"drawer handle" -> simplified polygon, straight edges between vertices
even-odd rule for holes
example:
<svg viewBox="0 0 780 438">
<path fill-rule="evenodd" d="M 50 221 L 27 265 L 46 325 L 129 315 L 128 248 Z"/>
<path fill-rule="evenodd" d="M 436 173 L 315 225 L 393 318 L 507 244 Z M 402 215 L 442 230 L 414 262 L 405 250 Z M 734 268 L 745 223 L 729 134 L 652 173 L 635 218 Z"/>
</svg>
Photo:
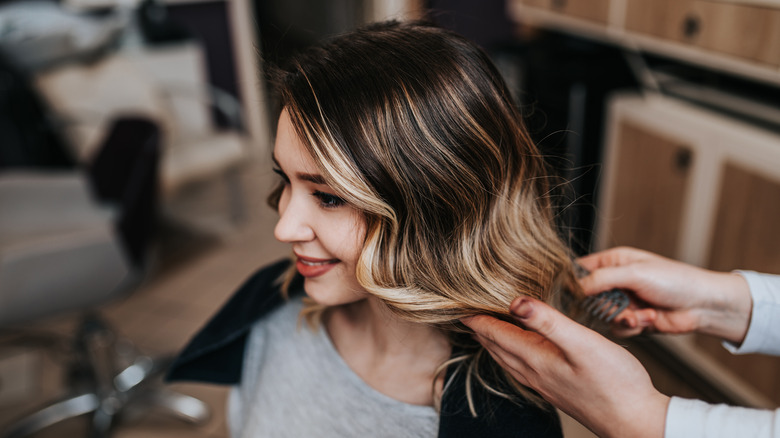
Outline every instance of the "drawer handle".
<svg viewBox="0 0 780 438">
<path fill-rule="evenodd" d="M 677 170 L 681 172 L 686 172 L 690 168 L 692 161 L 693 157 L 690 149 L 680 148 L 676 152 L 674 158 L 674 164 Z"/>
<path fill-rule="evenodd" d="M 701 21 L 699 17 L 695 15 L 689 15 L 684 18 L 682 28 L 684 36 L 689 39 L 693 39 L 699 34 L 701 27 Z"/>
<path fill-rule="evenodd" d="M 563 9 L 565 8 L 567 4 L 567 0 L 552 0 L 552 4 L 553 8 L 559 9 Z"/>
</svg>

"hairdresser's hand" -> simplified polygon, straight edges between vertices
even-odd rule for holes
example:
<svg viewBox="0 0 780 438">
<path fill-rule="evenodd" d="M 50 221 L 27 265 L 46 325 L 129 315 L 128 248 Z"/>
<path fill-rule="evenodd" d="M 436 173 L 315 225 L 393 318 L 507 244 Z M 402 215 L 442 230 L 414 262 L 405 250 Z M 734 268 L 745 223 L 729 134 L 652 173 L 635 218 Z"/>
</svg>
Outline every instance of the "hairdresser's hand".
<svg viewBox="0 0 780 438">
<path fill-rule="evenodd" d="M 634 335 L 644 331 L 654 331 L 668 333 L 683 333 L 695 331 L 712 335 L 737 343 L 743 340 L 748 327 L 752 303 L 747 283 L 742 276 L 732 273 L 714 272 L 662 257 L 652 253 L 631 248 L 622 247 L 599 252 L 580 258 L 577 262 L 592 273 L 579 281 L 585 293 L 591 295 L 614 288 L 626 289 L 631 296 L 631 305 L 615 319 L 613 327 L 615 334 L 622 336 Z"/>
<path fill-rule="evenodd" d="M 595 332 L 576 323 L 542 302 L 528 298 L 517 298 L 510 309 L 523 328 L 485 315 L 476 316 L 462 321 L 477 333 L 477 338 L 497 362 L 521 383 L 536 390 L 542 397 L 602 437 L 662 437 L 669 398 L 655 390 L 647 373 L 638 360 L 623 348 Z"/>
</svg>

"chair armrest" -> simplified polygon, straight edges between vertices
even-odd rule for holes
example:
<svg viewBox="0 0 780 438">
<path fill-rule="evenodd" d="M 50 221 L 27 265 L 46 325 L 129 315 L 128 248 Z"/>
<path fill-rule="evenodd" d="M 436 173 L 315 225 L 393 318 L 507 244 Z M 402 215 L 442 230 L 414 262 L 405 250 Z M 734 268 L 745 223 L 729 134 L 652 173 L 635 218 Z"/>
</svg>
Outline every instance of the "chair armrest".
<svg viewBox="0 0 780 438">
<path fill-rule="evenodd" d="M 66 173 L 52 173 L 21 171 L 0 173 L 0 213 L 0 245 L 23 239 L 73 232 L 113 224 L 117 216 L 117 210 L 112 206 L 98 204 L 93 198 L 88 182 L 83 175 L 70 172 Z"/>
<path fill-rule="evenodd" d="M 241 103 L 231 94 L 217 87 L 209 85 L 191 86 L 174 83 L 161 83 L 160 86 L 162 95 L 169 99 L 176 97 L 190 98 L 201 102 L 215 109 L 226 118 L 229 126 L 243 133 L 245 132 Z"/>
</svg>

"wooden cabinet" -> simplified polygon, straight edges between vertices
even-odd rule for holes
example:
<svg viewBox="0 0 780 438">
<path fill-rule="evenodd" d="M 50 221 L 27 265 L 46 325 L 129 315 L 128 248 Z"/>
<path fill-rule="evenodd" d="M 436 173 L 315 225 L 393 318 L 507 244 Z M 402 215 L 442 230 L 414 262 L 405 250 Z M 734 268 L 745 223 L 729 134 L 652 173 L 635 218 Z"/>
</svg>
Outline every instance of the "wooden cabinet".
<svg viewBox="0 0 780 438">
<path fill-rule="evenodd" d="M 780 176 L 762 173 L 731 161 L 725 163 L 718 203 L 714 229 L 706 266 L 713 269 L 727 271 L 745 267 L 761 272 L 780 274 L 780 229 Z M 696 336 L 697 345 L 726 367 L 739 375 L 752 386 L 757 388 L 775 404 L 780 406 L 780 358 L 757 355 L 732 355 L 723 349 L 719 341 L 703 336 Z"/>
<path fill-rule="evenodd" d="M 697 34 L 692 37 L 694 44 L 701 48 L 741 58 L 746 60 L 776 67 L 780 67 L 780 7 L 772 7 L 699 0 L 694 2 L 690 12 L 685 19 L 695 27 L 699 27 Z"/>
<path fill-rule="evenodd" d="M 755 170 L 731 158 L 725 163 L 717 207 L 713 237 L 706 265 L 712 269 L 724 271 L 736 269 L 745 266 L 761 272 L 780 274 L 780 205 L 780 168 L 772 174 Z"/>
<path fill-rule="evenodd" d="M 631 245 L 657 252 L 670 257 L 721 271 L 744 269 L 780 274 L 780 135 L 670 98 L 623 95 L 613 99 L 610 107 L 605 165 L 601 196 L 596 246 L 600 249 L 617 245 Z M 720 343 L 709 338 L 690 335 L 678 337 L 664 336 L 657 339 L 727 394 L 744 404 L 761 407 L 780 407 L 780 359 L 753 355 L 733 356 L 724 350 Z"/>
<path fill-rule="evenodd" d="M 690 0 L 627 0 L 624 26 L 627 31 L 635 32 L 678 42 L 691 43 L 698 32 L 700 26 L 699 21 L 691 12 L 691 8 L 694 2 Z"/>
<path fill-rule="evenodd" d="M 772 0 L 540 0 L 509 0 L 509 14 L 520 22 L 602 40 L 634 50 L 638 50 L 678 59 L 751 79 L 780 84 L 780 3 Z"/>
<path fill-rule="evenodd" d="M 780 66 L 780 8 L 706 0 L 626 0 L 625 29 L 629 31 L 652 36 L 680 43 L 689 44 L 705 50 L 716 52 L 771 66 Z"/>
<path fill-rule="evenodd" d="M 625 245 L 640 247 L 671 257 L 675 255 L 683 209 L 689 178 L 689 171 L 693 153 L 686 141 L 668 137 L 629 121 L 619 125 L 616 142 L 621 146 L 616 150 L 614 182 L 611 193 L 614 203 L 609 215 L 616 220 L 609 228 L 608 246 Z"/>
</svg>

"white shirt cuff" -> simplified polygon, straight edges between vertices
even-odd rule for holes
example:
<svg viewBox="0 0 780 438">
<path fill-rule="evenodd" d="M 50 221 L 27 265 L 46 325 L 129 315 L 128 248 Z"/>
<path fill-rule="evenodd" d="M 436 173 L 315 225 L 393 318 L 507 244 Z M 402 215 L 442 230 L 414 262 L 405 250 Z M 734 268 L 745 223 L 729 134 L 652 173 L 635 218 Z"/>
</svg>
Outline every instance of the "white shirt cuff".
<svg viewBox="0 0 780 438">
<path fill-rule="evenodd" d="M 725 341 L 722 345 L 733 354 L 761 353 L 771 355 L 780 355 L 780 276 L 767 274 L 763 274 L 750 271 L 736 271 L 747 281 L 753 302 L 752 307 L 750 324 L 745 338 L 741 345 L 737 346 Z"/>
<path fill-rule="evenodd" d="M 736 437 L 767 438 L 778 438 L 780 434 L 780 413 L 776 411 L 763 410 L 728 406 L 723 404 L 713 405 L 701 401 L 672 397 L 667 412 L 664 438 L 703 438 Z"/>
</svg>

